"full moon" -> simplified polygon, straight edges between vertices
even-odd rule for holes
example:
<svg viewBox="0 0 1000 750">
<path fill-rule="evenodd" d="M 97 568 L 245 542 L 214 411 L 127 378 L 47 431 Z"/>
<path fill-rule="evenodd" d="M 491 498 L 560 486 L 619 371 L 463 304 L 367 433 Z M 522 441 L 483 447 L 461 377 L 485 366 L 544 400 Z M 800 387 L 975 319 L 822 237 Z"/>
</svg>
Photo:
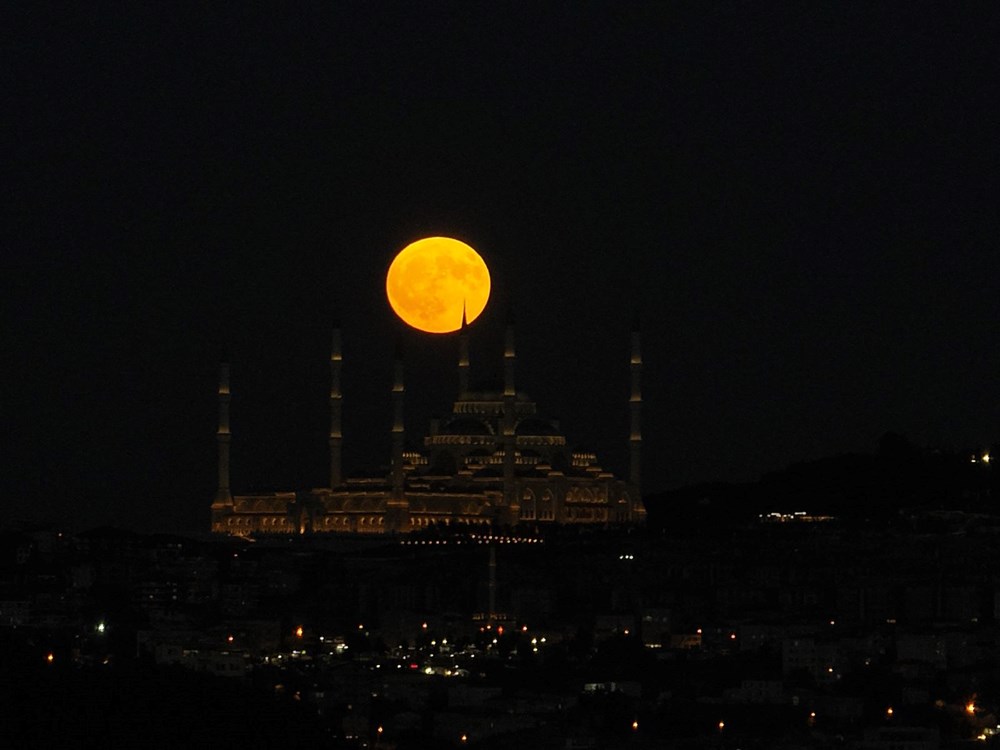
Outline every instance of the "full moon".
<svg viewBox="0 0 1000 750">
<path fill-rule="evenodd" d="M 392 309 L 407 324 L 419 330 L 432 333 L 448 333 L 461 329 L 463 309 L 468 322 L 475 320 L 486 307 L 491 287 L 489 270 L 481 256 L 470 246 L 458 240 L 445 237 L 428 237 L 409 244 L 396 255 L 389 268 L 386 280 L 386 293 Z"/>
</svg>

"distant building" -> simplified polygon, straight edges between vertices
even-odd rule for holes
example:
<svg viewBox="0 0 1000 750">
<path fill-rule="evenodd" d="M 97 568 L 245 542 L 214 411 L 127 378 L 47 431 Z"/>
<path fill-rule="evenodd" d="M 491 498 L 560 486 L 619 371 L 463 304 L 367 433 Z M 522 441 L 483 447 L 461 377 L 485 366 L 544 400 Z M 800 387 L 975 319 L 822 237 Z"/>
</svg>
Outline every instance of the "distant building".
<svg viewBox="0 0 1000 750">
<path fill-rule="evenodd" d="M 392 395 L 393 407 L 391 468 L 387 477 L 343 477 L 341 465 L 342 434 L 340 377 L 343 358 L 339 330 L 334 331 L 331 358 L 330 486 L 305 492 L 281 492 L 262 495 L 232 496 L 229 481 L 229 368 L 223 364 L 219 385 L 218 492 L 211 509 L 211 531 L 231 535 L 332 533 L 353 534 L 407 533 L 433 525 L 498 526 L 564 524 L 635 524 L 645 518 L 640 485 L 641 349 L 639 331 L 631 332 L 630 467 L 628 480 L 619 478 L 599 465 L 594 453 L 573 450 L 555 420 L 544 417 L 526 394 L 516 390 L 514 383 L 515 350 L 513 328 L 509 324 L 505 334 L 503 388 L 472 391 L 469 386 L 468 327 L 462 326 L 458 367 L 459 392 L 449 416 L 433 422 L 420 451 L 404 450 L 404 388 L 402 360 L 396 357 Z"/>
</svg>

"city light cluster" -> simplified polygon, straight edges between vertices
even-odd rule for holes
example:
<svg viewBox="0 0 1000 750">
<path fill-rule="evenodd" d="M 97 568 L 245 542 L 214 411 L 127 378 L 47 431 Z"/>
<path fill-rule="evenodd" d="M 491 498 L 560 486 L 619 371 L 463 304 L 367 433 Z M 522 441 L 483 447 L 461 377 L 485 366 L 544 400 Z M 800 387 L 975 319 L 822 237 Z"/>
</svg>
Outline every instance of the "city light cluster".
<svg viewBox="0 0 1000 750">
<path fill-rule="evenodd" d="M 424 540 L 414 540 L 406 539 L 400 540 L 400 545 L 407 546 L 427 546 L 475 544 L 481 545 L 486 544 L 542 544 L 545 540 L 535 537 L 524 537 L 496 536 L 492 535 L 484 536 L 470 535 L 468 539 Z"/>
</svg>

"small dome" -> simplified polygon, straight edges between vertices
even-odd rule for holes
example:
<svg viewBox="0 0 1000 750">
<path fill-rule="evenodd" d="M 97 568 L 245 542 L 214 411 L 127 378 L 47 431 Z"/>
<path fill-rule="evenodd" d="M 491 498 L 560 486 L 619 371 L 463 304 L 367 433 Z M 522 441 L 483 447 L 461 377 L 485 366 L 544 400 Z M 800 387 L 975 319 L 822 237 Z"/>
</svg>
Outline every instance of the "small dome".
<svg viewBox="0 0 1000 750">
<path fill-rule="evenodd" d="M 446 435 L 492 435 L 493 433 L 490 427 L 486 422 L 470 417 L 460 417 L 449 421 L 440 429 L 440 433 Z"/>
<path fill-rule="evenodd" d="M 549 422 L 540 418 L 528 418 L 520 420 L 517 425 L 515 431 L 517 435 L 530 436 L 545 436 L 558 435 L 559 431 Z"/>
</svg>

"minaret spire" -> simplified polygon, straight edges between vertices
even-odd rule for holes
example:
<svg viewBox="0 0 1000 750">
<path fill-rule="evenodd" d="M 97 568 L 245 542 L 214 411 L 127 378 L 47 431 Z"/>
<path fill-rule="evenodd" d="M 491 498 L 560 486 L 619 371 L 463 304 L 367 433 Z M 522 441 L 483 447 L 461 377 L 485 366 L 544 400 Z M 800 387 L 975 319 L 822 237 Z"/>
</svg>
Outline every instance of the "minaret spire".
<svg viewBox="0 0 1000 750">
<path fill-rule="evenodd" d="M 508 516 L 507 520 L 511 525 L 519 521 L 519 507 L 515 485 L 516 438 L 515 434 L 516 420 L 515 414 L 516 400 L 516 392 L 514 380 L 514 370 L 516 358 L 513 319 L 509 316 L 505 332 L 504 365 L 503 415 L 502 432 L 504 453 L 503 458 L 503 485 L 504 503 Z"/>
<path fill-rule="evenodd" d="M 409 503 L 405 493 L 404 454 L 404 375 L 401 345 L 397 343 L 394 365 L 394 376 L 392 392 L 393 413 L 391 471 L 390 475 L 391 493 L 386 502 L 385 526 L 388 532 L 407 532 L 410 528 Z"/>
<path fill-rule="evenodd" d="M 514 381 L 514 371 L 516 360 L 515 342 L 513 322 L 508 320 L 505 331 L 504 362 L 504 391 L 503 395 L 505 399 L 515 397 L 516 393 Z"/>
<path fill-rule="evenodd" d="M 393 414 L 391 472 L 392 500 L 401 500 L 404 495 L 403 455 L 404 449 L 404 397 L 405 393 L 403 377 L 404 373 L 401 350 L 398 345 L 394 361 L 394 379 L 392 391 Z"/>
<path fill-rule="evenodd" d="M 466 313 L 465 299 L 463 303 L 462 323 L 459 338 L 459 359 L 458 366 L 459 388 L 459 400 L 463 399 L 467 397 L 469 390 L 469 369 L 470 371 L 468 324 Z"/>
<path fill-rule="evenodd" d="M 641 373 L 642 369 L 641 338 L 638 320 L 633 325 L 631 336 L 630 373 L 631 388 L 629 404 L 630 410 L 630 434 L 629 439 L 630 455 L 629 482 L 636 488 L 637 496 L 636 501 L 641 504 L 641 407 L 642 403 L 641 390 Z"/>
<path fill-rule="evenodd" d="M 329 439 L 330 459 L 330 486 L 332 490 L 343 484 L 342 468 L 342 408 L 341 375 L 342 356 L 341 343 L 341 332 L 339 326 L 333 329 L 330 360 L 331 372 L 330 401 L 330 415 L 331 419 Z"/>
<path fill-rule="evenodd" d="M 218 389 L 219 421 L 216 435 L 218 470 L 218 486 L 215 500 L 212 505 L 213 510 L 232 508 L 233 502 L 230 487 L 230 445 L 231 439 L 229 415 L 230 393 L 230 367 L 228 363 L 223 363 L 220 368 L 220 375 Z"/>
</svg>

